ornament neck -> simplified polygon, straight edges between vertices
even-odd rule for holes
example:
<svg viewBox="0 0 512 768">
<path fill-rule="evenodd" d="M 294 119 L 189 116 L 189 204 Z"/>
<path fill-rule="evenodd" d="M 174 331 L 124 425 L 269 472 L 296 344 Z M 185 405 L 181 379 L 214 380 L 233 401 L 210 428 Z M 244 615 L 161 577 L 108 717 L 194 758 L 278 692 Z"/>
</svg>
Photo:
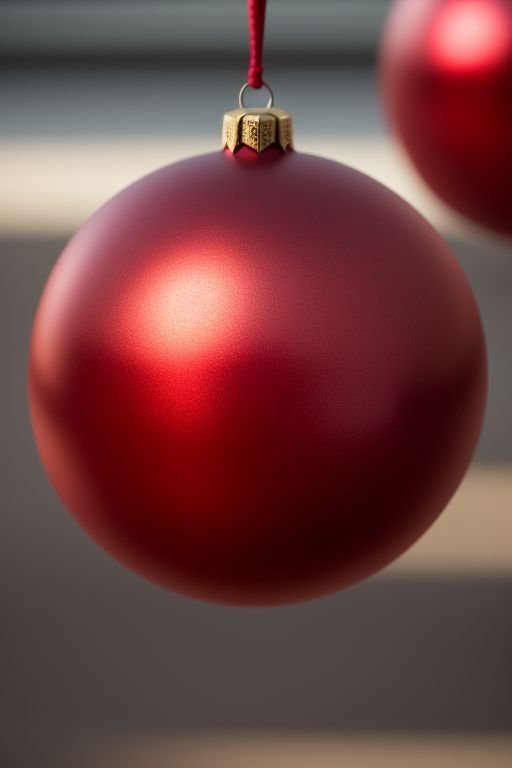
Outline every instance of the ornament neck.
<svg viewBox="0 0 512 768">
<path fill-rule="evenodd" d="M 268 85 L 264 84 L 270 94 L 266 107 L 249 107 L 244 104 L 244 95 L 250 83 L 246 83 L 241 89 L 239 97 L 239 108 L 225 113 L 223 121 L 223 146 L 234 152 L 242 145 L 247 146 L 259 153 L 271 146 L 276 144 L 280 146 L 283 151 L 292 147 L 292 120 L 290 114 L 285 110 L 273 107 L 273 94 Z"/>
</svg>

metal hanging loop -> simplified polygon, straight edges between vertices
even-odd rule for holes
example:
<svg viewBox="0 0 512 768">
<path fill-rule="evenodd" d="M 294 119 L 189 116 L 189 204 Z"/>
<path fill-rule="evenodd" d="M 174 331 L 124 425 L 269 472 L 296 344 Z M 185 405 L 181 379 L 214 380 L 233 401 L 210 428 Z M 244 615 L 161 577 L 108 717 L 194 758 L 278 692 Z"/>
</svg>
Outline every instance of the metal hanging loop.
<svg viewBox="0 0 512 768">
<path fill-rule="evenodd" d="M 239 104 L 240 108 L 247 108 L 247 106 L 244 102 L 244 96 L 247 90 L 250 86 L 247 81 L 242 87 L 239 93 Z M 269 85 L 265 82 L 261 83 L 267 90 L 269 94 L 269 98 L 267 102 L 266 107 L 268 109 L 272 108 L 274 100 L 274 95 L 272 90 Z"/>
</svg>

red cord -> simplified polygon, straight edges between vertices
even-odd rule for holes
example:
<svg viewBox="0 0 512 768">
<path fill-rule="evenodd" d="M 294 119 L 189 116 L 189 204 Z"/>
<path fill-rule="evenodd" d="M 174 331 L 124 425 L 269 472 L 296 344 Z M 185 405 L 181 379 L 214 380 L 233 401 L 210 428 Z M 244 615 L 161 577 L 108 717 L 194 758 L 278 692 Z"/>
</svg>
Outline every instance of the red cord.
<svg viewBox="0 0 512 768">
<path fill-rule="evenodd" d="M 263 85 L 262 76 L 263 71 L 262 62 L 262 55 L 266 4 L 266 0 L 247 0 L 249 31 L 250 57 L 249 67 L 247 79 L 248 84 L 255 89 L 259 89 Z"/>
</svg>

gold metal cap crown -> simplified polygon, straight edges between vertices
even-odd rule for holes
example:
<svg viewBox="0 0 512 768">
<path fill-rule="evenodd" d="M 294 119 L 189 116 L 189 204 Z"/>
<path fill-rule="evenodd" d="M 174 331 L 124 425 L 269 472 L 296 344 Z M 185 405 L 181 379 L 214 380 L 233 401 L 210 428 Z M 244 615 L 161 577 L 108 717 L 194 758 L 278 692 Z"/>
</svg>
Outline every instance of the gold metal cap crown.
<svg viewBox="0 0 512 768">
<path fill-rule="evenodd" d="M 292 120 L 290 114 L 284 110 L 272 107 L 273 95 L 269 87 L 265 85 L 271 95 L 266 107 L 246 107 L 243 103 L 243 95 L 249 85 L 245 84 L 240 92 L 240 108 L 225 113 L 223 120 L 223 146 L 229 148 L 232 153 L 239 145 L 246 145 L 259 153 L 271 145 L 276 143 L 280 145 L 283 150 L 292 145 Z"/>
<path fill-rule="evenodd" d="M 274 143 L 279 144 L 283 150 L 292 145 L 292 123 L 291 116 L 285 110 L 274 108 L 241 108 L 225 113 L 223 120 L 223 145 L 228 147 L 233 153 L 238 145 L 245 144 L 259 153 Z"/>
</svg>

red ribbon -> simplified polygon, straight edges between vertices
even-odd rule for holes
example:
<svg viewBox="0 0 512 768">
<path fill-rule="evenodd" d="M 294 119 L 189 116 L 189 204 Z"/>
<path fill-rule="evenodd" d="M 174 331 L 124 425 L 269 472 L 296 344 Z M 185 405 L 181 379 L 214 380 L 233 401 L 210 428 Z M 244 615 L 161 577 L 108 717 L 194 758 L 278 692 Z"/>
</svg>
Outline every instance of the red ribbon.
<svg viewBox="0 0 512 768">
<path fill-rule="evenodd" d="M 249 32 L 250 58 L 247 81 L 250 86 L 256 89 L 260 89 L 263 83 L 262 76 L 263 71 L 262 60 L 262 56 L 265 16 L 266 0 L 247 0 Z"/>
</svg>

